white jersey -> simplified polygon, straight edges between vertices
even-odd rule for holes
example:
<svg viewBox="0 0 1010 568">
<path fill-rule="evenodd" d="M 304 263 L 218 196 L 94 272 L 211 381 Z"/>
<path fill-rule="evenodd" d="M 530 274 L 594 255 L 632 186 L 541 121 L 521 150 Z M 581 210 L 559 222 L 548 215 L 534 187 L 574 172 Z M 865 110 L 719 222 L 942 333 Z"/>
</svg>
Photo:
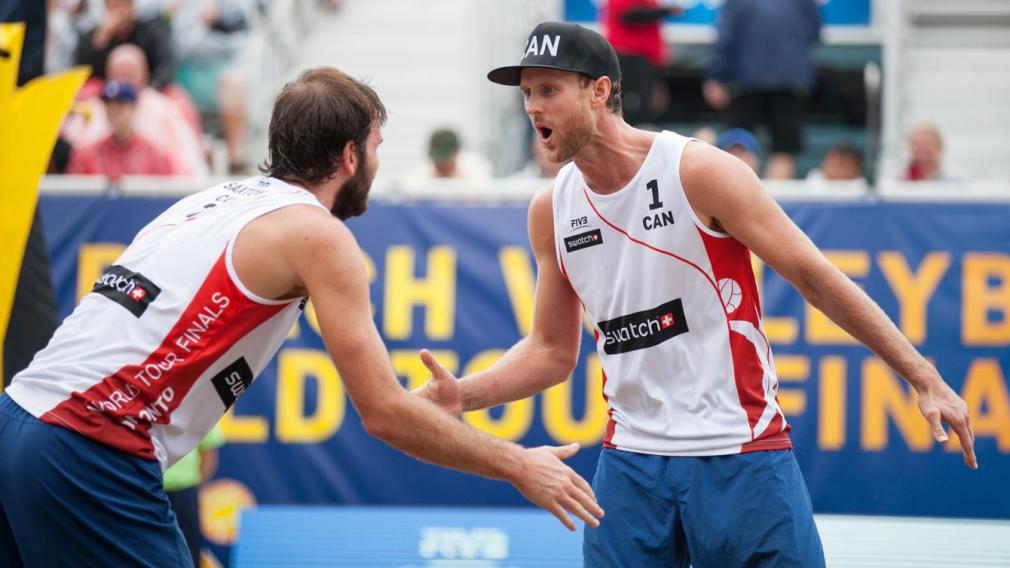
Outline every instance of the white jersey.
<svg viewBox="0 0 1010 568">
<path fill-rule="evenodd" d="M 690 206 L 679 178 L 680 155 L 690 139 L 668 131 L 657 135 L 639 171 L 627 186 L 609 195 L 594 194 L 573 162 L 559 172 L 552 197 L 557 261 L 596 329 L 596 345 L 603 369 L 603 393 L 609 407 L 610 419 L 603 445 L 640 453 L 687 456 L 718 455 L 791 447 L 787 425 L 776 399 L 777 385 L 770 347 L 762 328 L 760 305 L 748 250 L 734 238 L 701 225 Z"/>
<path fill-rule="evenodd" d="M 275 179 L 262 177 L 226 183 L 180 200 L 144 228 L 111 267 L 107 268 L 71 315 L 60 326 L 46 348 L 38 353 L 28 368 L 16 375 L 6 393 L 20 406 L 44 422 L 64 426 L 94 440 L 147 459 L 158 459 L 166 468 L 193 449 L 275 355 L 304 306 L 304 298 L 276 301 L 258 297 L 241 284 L 232 264 L 232 249 L 239 231 L 254 218 L 290 205 L 322 206 L 312 193 Z"/>
</svg>

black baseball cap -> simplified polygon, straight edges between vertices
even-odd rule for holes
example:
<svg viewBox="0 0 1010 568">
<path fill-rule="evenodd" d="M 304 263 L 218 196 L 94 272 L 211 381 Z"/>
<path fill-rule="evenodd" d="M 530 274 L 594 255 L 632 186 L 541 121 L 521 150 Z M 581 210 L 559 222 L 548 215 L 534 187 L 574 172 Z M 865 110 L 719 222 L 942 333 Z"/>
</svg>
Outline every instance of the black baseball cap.
<svg viewBox="0 0 1010 568">
<path fill-rule="evenodd" d="M 535 27 L 526 40 L 523 57 L 518 65 L 499 67 L 489 72 L 487 76 L 490 81 L 503 85 L 516 86 L 520 85 L 521 69 L 531 67 L 547 68 L 582 73 L 594 79 L 606 76 L 616 85 L 621 79 L 621 71 L 617 55 L 610 43 L 600 34 L 576 24 L 561 22 L 543 22 Z"/>
</svg>

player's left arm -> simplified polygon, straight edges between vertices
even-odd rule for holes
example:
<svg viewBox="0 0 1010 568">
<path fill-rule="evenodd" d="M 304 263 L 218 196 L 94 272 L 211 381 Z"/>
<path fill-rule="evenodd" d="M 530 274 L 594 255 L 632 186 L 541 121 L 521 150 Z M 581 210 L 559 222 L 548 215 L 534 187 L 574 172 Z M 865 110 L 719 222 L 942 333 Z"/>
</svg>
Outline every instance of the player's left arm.
<svg viewBox="0 0 1010 568">
<path fill-rule="evenodd" d="M 700 221 L 737 239 L 794 286 L 808 302 L 869 348 L 911 384 L 918 394 L 918 406 L 931 427 L 934 438 L 941 443 L 948 441 L 942 423 L 947 422 L 956 433 L 963 449 L 965 465 L 977 468 L 973 447 L 974 436 L 966 403 L 945 383 L 935 368 L 919 354 L 878 305 L 860 288 L 829 262 L 804 233 L 799 229 L 765 190 L 756 176 L 743 162 L 720 150 L 703 144 L 689 143 L 682 158 L 681 179 L 688 198 Z"/>
</svg>

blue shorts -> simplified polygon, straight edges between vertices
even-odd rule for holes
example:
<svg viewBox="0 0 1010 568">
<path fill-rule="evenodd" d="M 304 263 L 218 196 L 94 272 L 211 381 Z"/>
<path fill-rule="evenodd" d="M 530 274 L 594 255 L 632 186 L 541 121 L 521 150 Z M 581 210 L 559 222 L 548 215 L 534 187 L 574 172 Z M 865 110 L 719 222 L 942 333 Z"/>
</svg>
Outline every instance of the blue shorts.
<svg viewBox="0 0 1010 568">
<path fill-rule="evenodd" d="M 593 485 L 605 515 L 599 528 L 586 527 L 583 547 L 585 567 L 635 567 L 670 566 L 702 568 L 753 567 L 823 567 L 825 563 L 808 493 L 792 451 L 767 451 L 711 457 L 674 457 L 640 454 L 605 448 L 601 454 Z"/>
<path fill-rule="evenodd" d="M 189 567 L 194 566 L 162 485 L 162 473 L 158 462 L 136 457 L 88 439 L 68 429 L 43 423 L 3 394 L 0 398 L 0 566 Z"/>
</svg>

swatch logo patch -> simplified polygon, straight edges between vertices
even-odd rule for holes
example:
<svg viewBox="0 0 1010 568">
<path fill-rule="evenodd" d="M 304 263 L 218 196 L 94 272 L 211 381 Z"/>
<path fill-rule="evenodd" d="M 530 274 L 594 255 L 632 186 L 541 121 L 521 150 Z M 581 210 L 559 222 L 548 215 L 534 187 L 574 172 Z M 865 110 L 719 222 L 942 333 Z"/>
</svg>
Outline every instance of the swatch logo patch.
<svg viewBox="0 0 1010 568">
<path fill-rule="evenodd" d="M 604 332 L 605 340 L 604 351 L 608 354 L 618 354 L 651 347 L 689 331 L 681 300 L 677 299 L 651 309 L 626 315 L 610 320 L 598 323 L 599 328 Z"/>
<path fill-rule="evenodd" d="M 255 377 L 244 357 L 240 358 L 225 368 L 211 379 L 213 386 L 227 409 L 231 407 L 240 395 L 244 393 Z"/>
<path fill-rule="evenodd" d="M 130 313 L 139 318 L 160 293 L 161 289 L 148 279 L 139 273 L 131 271 L 119 265 L 112 265 L 96 280 L 92 291 L 108 298 L 127 309 Z"/>
<path fill-rule="evenodd" d="M 598 245 L 603 243 L 602 235 L 600 229 L 595 229 L 590 231 L 578 234 L 564 239 L 566 249 L 569 253 L 589 247 Z"/>
</svg>

